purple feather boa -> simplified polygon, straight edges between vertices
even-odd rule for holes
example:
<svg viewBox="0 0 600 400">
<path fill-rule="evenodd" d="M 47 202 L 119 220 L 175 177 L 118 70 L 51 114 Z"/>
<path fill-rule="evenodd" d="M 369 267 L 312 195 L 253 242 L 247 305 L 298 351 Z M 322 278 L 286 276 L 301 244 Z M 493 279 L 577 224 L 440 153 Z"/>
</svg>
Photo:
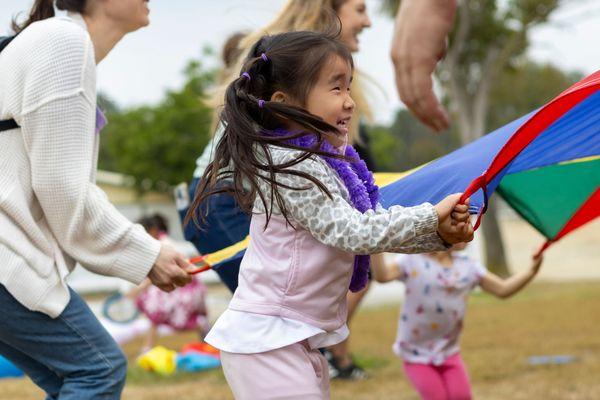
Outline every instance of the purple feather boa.
<svg viewBox="0 0 600 400">
<path fill-rule="evenodd" d="M 344 155 L 351 160 L 346 160 L 333 157 L 322 156 L 329 166 L 336 171 L 349 193 L 352 204 L 357 210 L 363 213 L 370 209 L 374 210 L 379 200 L 379 189 L 375 182 L 372 172 L 368 170 L 367 166 L 352 146 L 347 145 Z M 349 289 L 353 292 L 361 291 L 367 285 L 370 266 L 370 255 L 355 255 L 354 267 Z M 311 134 L 288 140 L 287 143 L 302 148 L 314 148 L 317 142 L 316 136 L 312 134 Z M 319 150 L 329 154 L 340 154 L 327 140 L 323 140 Z M 280 136 L 289 136 L 294 133 L 282 130 L 276 130 L 268 133 Z"/>
</svg>

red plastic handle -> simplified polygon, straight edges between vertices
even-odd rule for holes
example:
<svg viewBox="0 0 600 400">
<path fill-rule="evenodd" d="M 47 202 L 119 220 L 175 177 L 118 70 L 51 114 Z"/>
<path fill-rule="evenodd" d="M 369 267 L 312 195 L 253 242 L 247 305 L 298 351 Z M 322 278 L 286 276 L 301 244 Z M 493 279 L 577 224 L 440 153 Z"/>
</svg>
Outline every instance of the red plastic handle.
<svg viewBox="0 0 600 400">
<path fill-rule="evenodd" d="M 191 272 L 189 272 L 190 275 L 194 275 L 208 270 L 212 269 L 212 267 L 206 260 L 207 256 L 206 255 L 202 255 L 200 256 L 194 257 L 189 259 L 188 262 L 192 264 L 204 264 L 199 268 Z"/>
<path fill-rule="evenodd" d="M 474 225 L 473 229 L 476 230 L 478 229 L 482 220 L 482 215 L 486 212 L 487 208 L 487 198 L 486 185 L 485 172 L 484 174 L 474 179 L 463 193 L 459 200 L 459 204 L 464 204 L 468 198 L 479 190 L 482 189 L 484 193 L 484 203 L 482 208 L 478 215 L 477 219 Z"/>
<path fill-rule="evenodd" d="M 547 240 L 540 248 L 537 253 L 532 257 L 535 258 L 536 258 L 540 257 L 543 253 L 553 242 L 552 240 Z"/>
<path fill-rule="evenodd" d="M 486 176 L 482 175 L 473 180 L 467 188 L 463 193 L 459 201 L 460 204 L 464 204 L 467 199 L 473 194 L 477 192 L 478 190 L 483 188 L 486 182 L 485 181 L 485 177 Z"/>
</svg>

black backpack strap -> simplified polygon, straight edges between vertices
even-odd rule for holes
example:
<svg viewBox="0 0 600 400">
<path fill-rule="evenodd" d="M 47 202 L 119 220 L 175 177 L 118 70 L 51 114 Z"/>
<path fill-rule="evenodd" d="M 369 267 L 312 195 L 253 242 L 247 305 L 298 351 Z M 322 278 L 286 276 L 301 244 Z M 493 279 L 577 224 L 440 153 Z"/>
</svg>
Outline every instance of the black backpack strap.
<svg viewBox="0 0 600 400">
<path fill-rule="evenodd" d="M 19 127 L 19 126 L 14 119 L 9 119 L 11 120 L 4 120 L 0 121 L 0 132 L 15 129 Z"/>
<path fill-rule="evenodd" d="M 5 48 L 9 44 L 13 41 L 16 36 L 17 35 L 12 35 L 14 36 L 10 36 L 0 37 L 0 52 L 2 52 Z"/>
<path fill-rule="evenodd" d="M 11 120 L 4 120 L 0 121 L 0 132 L 3 131 L 15 129 L 19 127 L 15 120 L 13 119 L 9 119 Z M 2 52 L 12 41 L 16 36 L 10 36 L 6 37 L 0 37 L 0 52 Z"/>
</svg>

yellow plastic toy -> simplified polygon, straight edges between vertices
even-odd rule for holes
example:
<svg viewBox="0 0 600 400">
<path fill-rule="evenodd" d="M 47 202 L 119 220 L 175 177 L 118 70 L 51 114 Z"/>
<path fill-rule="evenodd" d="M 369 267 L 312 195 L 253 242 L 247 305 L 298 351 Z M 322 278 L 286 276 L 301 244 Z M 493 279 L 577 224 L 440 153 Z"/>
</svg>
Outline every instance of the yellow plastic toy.
<svg viewBox="0 0 600 400">
<path fill-rule="evenodd" d="M 177 353 L 162 346 L 157 346 L 137 358 L 137 363 L 142 369 L 160 374 L 165 376 L 173 374 L 176 369 L 176 361 Z"/>
</svg>

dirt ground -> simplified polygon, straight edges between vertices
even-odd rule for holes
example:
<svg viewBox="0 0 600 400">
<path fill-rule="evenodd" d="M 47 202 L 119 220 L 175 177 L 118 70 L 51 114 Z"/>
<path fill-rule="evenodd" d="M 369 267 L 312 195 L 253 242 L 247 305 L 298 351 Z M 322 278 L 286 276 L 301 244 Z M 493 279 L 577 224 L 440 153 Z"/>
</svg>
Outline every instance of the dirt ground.
<svg viewBox="0 0 600 400">
<path fill-rule="evenodd" d="M 507 301 L 500 301 L 480 292 L 471 297 L 462 345 L 464 358 L 471 376 L 475 398 L 492 400 L 497 399 L 591 400 L 600 398 L 600 336 L 596 330 L 600 323 L 600 282 L 580 282 L 558 283 L 541 282 L 535 284 L 528 290 Z M 332 399 L 418 399 L 402 374 L 401 362 L 392 354 L 390 347 L 394 339 L 398 311 L 397 306 L 385 306 L 376 309 L 370 308 L 359 312 L 353 324 L 352 348 L 358 362 L 365 366 L 371 378 L 361 382 L 334 382 L 332 386 Z M 123 398 L 133 400 L 162 400 L 166 398 L 189 399 L 232 399 L 221 371 L 192 374 L 179 374 L 166 378 L 153 376 L 132 365 Z M 0 398 L 9 400 L 43 399 L 42 393 L 27 379 L 0 381 Z M 528 357 L 535 355 L 570 355 L 576 357 L 576 362 L 562 365 L 534 366 L 528 364 Z M 163 338 L 162 344 L 173 349 L 193 339 L 192 334 Z M 132 363 L 140 343 L 132 343 L 124 348 Z"/>
</svg>

